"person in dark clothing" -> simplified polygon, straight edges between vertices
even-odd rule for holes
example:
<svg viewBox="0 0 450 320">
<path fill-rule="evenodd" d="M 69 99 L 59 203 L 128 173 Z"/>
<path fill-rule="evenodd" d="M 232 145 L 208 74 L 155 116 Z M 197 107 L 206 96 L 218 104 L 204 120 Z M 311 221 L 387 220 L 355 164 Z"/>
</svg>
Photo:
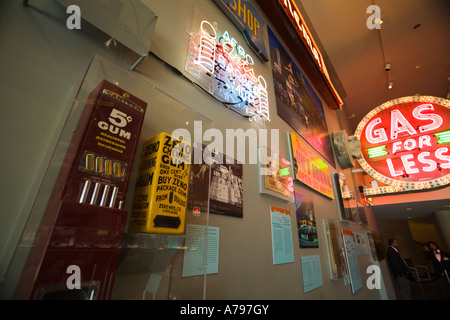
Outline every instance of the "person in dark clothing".
<svg viewBox="0 0 450 320">
<path fill-rule="evenodd" d="M 425 258 L 433 263 L 434 270 L 436 277 L 440 277 L 439 281 L 441 286 L 444 298 L 445 299 L 450 300 L 450 254 L 444 251 L 440 250 L 439 246 L 433 241 L 429 241 L 425 247 Z"/>
<path fill-rule="evenodd" d="M 397 240 L 393 239 L 389 239 L 388 242 L 389 246 L 387 250 L 387 260 L 391 271 L 396 282 L 398 287 L 399 297 L 402 300 L 411 300 L 411 295 L 410 284 L 408 279 L 409 277 L 409 270 L 408 266 L 398 251 L 398 244 Z"/>
</svg>

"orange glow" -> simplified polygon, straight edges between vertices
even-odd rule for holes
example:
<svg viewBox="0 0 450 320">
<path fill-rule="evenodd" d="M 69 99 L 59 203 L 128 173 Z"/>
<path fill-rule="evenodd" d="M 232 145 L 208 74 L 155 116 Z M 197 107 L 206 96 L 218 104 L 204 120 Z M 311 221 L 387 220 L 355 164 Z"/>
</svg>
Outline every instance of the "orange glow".
<svg viewBox="0 0 450 320">
<path fill-rule="evenodd" d="M 332 83 L 328 72 L 322 56 L 319 49 L 314 40 L 296 4 L 291 0 L 278 0 L 280 5 L 282 6 L 285 12 L 288 16 L 290 20 L 303 42 L 307 47 L 311 55 L 320 71 L 325 78 L 327 84 L 339 106 L 342 107 L 343 101 L 335 88 Z"/>
</svg>

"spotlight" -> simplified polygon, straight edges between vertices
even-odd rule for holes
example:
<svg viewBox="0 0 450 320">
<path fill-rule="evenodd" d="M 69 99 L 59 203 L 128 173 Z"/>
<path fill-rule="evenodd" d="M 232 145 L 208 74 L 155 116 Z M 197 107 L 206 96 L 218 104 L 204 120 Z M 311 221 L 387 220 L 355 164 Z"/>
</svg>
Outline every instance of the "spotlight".
<svg viewBox="0 0 450 320">
<path fill-rule="evenodd" d="M 388 89 L 392 89 L 393 85 L 393 83 L 394 82 L 390 81 L 388 83 Z"/>
</svg>

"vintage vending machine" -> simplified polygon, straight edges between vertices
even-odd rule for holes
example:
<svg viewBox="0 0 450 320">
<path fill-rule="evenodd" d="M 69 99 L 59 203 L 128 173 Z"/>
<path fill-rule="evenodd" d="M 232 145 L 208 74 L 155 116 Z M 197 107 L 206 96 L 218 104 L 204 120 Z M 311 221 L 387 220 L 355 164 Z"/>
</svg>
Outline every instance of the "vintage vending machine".
<svg viewBox="0 0 450 320">
<path fill-rule="evenodd" d="M 27 299 L 110 299 L 121 245 L 125 229 L 128 213 L 124 208 L 133 163 L 145 114 L 147 103 L 109 81 L 103 80 L 89 95 L 74 133 L 31 250 L 15 294 L 16 298 Z"/>
</svg>

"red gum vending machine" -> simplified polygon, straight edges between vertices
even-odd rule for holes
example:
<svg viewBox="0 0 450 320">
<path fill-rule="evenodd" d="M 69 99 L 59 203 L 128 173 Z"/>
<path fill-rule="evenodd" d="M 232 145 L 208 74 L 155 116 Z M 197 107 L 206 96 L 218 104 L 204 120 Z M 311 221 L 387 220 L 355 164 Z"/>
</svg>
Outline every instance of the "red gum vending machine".
<svg viewBox="0 0 450 320">
<path fill-rule="evenodd" d="M 120 250 L 128 213 L 123 207 L 127 193 L 132 165 L 138 143 L 147 103 L 104 79 L 89 96 L 73 137 L 30 253 L 15 294 L 16 299 L 110 299 Z M 68 283 L 77 284 L 76 272 L 80 275 L 80 289 L 69 287 Z"/>
</svg>

